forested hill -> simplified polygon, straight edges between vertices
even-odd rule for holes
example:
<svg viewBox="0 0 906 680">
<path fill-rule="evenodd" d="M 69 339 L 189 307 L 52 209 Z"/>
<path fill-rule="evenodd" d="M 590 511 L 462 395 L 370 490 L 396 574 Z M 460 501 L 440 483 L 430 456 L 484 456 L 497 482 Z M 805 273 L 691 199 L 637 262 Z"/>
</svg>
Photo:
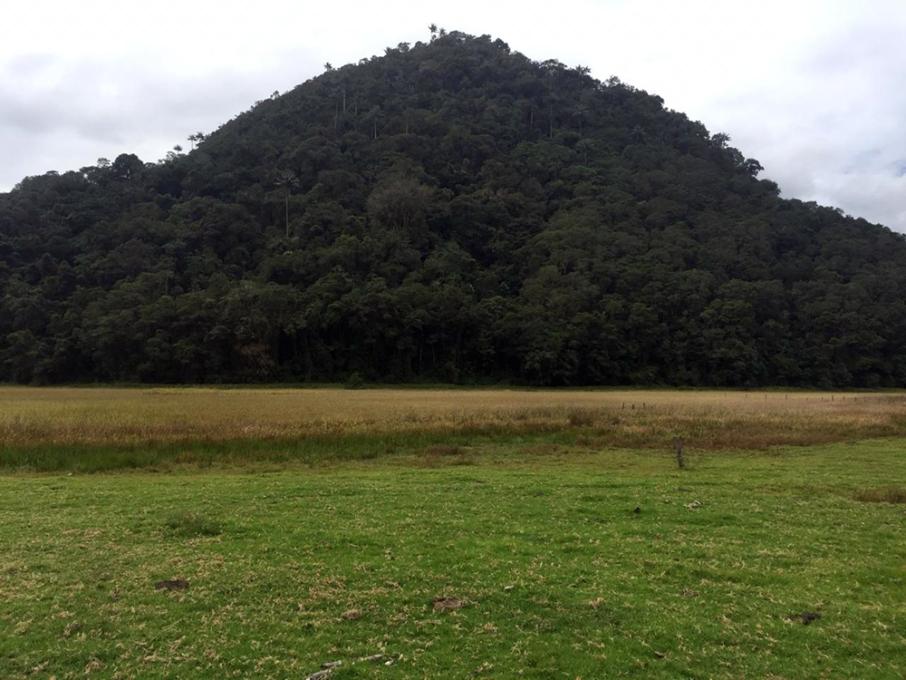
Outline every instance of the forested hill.
<svg viewBox="0 0 906 680">
<path fill-rule="evenodd" d="M 702 125 L 664 107 L 661 98 L 553 61 L 534 62 L 497 40 L 451 33 L 334 70 L 257 104 L 208 136 L 193 136 L 194 150 L 148 164 L 129 154 L 76 172 L 29 177 L 0 199 L 0 381 L 337 381 L 359 373 L 365 380 L 498 381 L 549 385 L 616 384 L 883 386 L 906 385 L 906 240 L 889 230 L 811 203 L 780 199 L 775 183 L 756 178 L 762 168 Z"/>
</svg>

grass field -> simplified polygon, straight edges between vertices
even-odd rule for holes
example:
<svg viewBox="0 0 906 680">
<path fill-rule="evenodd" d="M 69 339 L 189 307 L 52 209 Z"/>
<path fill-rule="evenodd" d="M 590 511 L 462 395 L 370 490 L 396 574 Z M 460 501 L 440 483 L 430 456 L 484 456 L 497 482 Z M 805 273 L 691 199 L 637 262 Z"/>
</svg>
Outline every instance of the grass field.
<svg viewBox="0 0 906 680">
<path fill-rule="evenodd" d="M 0 391 L 0 678 L 308 677 L 332 662 L 331 680 L 347 678 L 900 678 L 906 676 L 906 403 L 901 395 L 780 393 L 253 390 L 56 390 L 7 388 Z M 688 468 L 678 471 L 668 447 L 673 435 L 686 439 Z M 141 469 L 85 475 L 78 471 L 112 470 L 130 465 Z"/>
<path fill-rule="evenodd" d="M 593 450 L 610 447 L 663 448 L 678 436 L 693 450 L 756 449 L 788 444 L 805 445 L 906 434 L 906 393 L 855 393 L 671 391 L 554 391 L 398 389 L 351 390 L 335 389 L 109 389 L 0 387 L 0 469 L 97 471 L 124 468 L 173 467 L 301 462 L 368 458 L 433 446 L 483 444 L 518 436 L 558 443 L 577 443 Z"/>
</svg>

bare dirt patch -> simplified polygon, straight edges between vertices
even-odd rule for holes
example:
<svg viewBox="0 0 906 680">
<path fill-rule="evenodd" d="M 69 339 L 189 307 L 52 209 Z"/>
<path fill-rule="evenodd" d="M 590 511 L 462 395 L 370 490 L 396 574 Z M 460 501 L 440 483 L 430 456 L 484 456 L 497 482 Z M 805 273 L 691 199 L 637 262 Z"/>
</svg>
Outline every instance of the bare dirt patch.
<svg viewBox="0 0 906 680">
<path fill-rule="evenodd" d="M 441 612 L 456 610 L 460 609 L 465 605 L 464 601 L 456 597 L 444 596 L 435 598 L 432 602 L 432 604 L 434 611 Z"/>
</svg>

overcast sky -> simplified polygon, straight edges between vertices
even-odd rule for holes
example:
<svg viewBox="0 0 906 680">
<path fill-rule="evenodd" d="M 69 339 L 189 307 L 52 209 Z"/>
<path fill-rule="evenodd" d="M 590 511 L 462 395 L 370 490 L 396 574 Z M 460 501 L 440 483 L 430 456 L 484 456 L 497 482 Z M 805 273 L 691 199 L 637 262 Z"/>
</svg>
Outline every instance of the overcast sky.
<svg viewBox="0 0 906 680">
<path fill-rule="evenodd" d="M 285 91 L 319 73 L 327 60 L 337 66 L 382 52 L 385 46 L 428 39 L 428 23 L 475 34 L 491 34 L 535 60 L 555 58 L 569 65 L 588 65 L 599 80 L 614 76 L 664 98 L 666 105 L 704 123 L 711 132 L 726 132 L 745 155 L 759 159 L 785 196 L 819 201 L 906 233 L 906 0 L 798 0 L 724 1 L 665 0 L 453 1 L 309 2 L 302 0 L 155 0 L 34 0 L 3 4 L 0 37 L 0 191 L 7 190 L 26 175 L 74 169 L 123 152 L 135 152 L 144 160 L 157 160 L 196 129 L 208 132 L 275 90 Z"/>
</svg>

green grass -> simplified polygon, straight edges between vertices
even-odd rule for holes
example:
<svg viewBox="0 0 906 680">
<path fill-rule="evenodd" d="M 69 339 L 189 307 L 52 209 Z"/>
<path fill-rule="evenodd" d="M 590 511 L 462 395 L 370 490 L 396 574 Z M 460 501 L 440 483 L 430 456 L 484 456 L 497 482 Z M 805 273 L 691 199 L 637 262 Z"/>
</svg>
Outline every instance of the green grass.
<svg viewBox="0 0 906 680">
<path fill-rule="evenodd" d="M 23 474 L 0 476 L 0 678 L 97 676 L 125 678 L 216 677 L 305 678 L 327 662 L 342 661 L 330 678 L 828 678 L 902 678 L 906 671 L 906 505 L 892 502 L 865 502 L 872 490 L 901 488 L 906 480 L 906 439 L 749 452 L 688 452 L 689 470 L 677 471 L 668 451 L 591 451 L 560 442 L 512 438 L 506 441 L 425 443 L 425 449 L 377 458 L 274 470 L 76 475 Z M 155 583 L 184 578 L 189 588 L 157 589 Z M 803 613 L 821 614 L 805 626 Z"/>
<path fill-rule="evenodd" d="M 65 444 L 45 443 L 9 446 L 0 446 L 0 472 L 60 472 L 93 473 L 145 469 L 157 472 L 192 469 L 200 470 L 237 468 L 243 470 L 259 466 L 309 466 L 348 461 L 365 461 L 388 455 L 422 451 L 429 452 L 435 447 L 467 445 L 484 446 L 514 438 L 493 428 L 471 427 L 457 433 L 411 431 L 359 434 L 316 435 L 302 438 L 199 440 L 180 442 L 149 442 L 114 444 Z M 539 431 L 528 431 L 518 440 L 549 443 L 574 442 L 583 434 L 573 431 Z"/>
</svg>

